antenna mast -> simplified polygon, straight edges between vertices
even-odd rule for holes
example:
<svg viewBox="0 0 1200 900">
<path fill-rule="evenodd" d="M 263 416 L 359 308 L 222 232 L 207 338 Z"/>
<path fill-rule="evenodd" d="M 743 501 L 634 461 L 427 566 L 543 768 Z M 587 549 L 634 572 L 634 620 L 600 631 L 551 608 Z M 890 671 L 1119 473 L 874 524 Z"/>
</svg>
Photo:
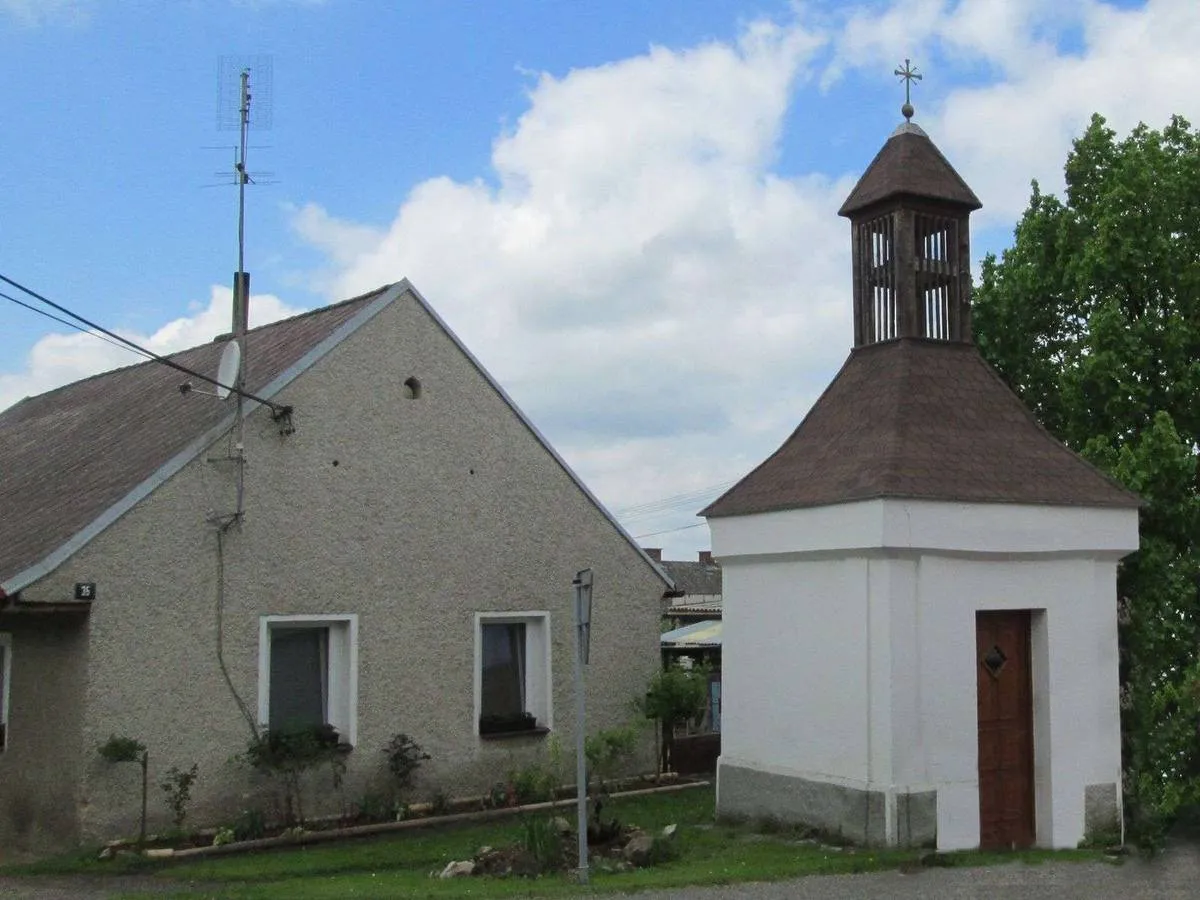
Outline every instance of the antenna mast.
<svg viewBox="0 0 1200 900">
<path fill-rule="evenodd" d="M 245 271 L 245 207 L 246 185 L 255 183 L 248 173 L 247 159 L 252 97 L 250 86 L 251 71 L 261 76 L 256 88 L 267 101 L 266 115 L 256 115 L 255 122 L 269 127 L 270 116 L 269 111 L 271 88 L 271 64 L 269 58 L 255 58 L 251 60 L 236 60 L 224 57 L 221 61 L 221 89 L 223 94 L 218 124 L 225 127 L 235 126 L 239 134 L 234 163 L 234 175 L 238 190 L 237 263 L 233 287 L 232 332 L 240 357 L 235 380 L 237 410 L 235 418 L 234 446 L 231 455 L 237 462 L 237 495 L 235 521 L 240 523 L 244 509 L 244 391 L 248 366 L 246 342 L 250 288 L 249 273 Z M 232 121 L 223 99 L 235 65 L 238 73 L 236 120 Z"/>
<path fill-rule="evenodd" d="M 242 68 L 240 75 L 239 129 L 239 145 L 234 167 L 238 190 L 238 267 L 235 274 L 234 291 L 234 313 L 233 330 L 235 338 L 242 344 L 248 325 L 248 285 L 249 277 L 244 268 L 245 240 L 245 186 L 250 181 L 246 166 L 251 95 L 249 88 L 250 80 L 250 69 Z M 242 375 L 239 370 L 239 382 Z"/>
</svg>

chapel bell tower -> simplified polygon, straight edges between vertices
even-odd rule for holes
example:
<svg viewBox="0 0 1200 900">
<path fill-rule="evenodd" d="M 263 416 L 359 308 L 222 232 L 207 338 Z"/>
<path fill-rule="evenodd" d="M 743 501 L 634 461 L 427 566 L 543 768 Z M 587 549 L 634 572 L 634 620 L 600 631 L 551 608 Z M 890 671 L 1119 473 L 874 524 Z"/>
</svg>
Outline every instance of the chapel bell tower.
<svg viewBox="0 0 1200 900">
<path fill-rule="evenodd" d="M 969 214 L 982 204 L 921 128 L 911 122 L 913 108 L 907 97 L 902 112 L 906 119 L 891 135 L 838 212 L 852 223 L 854 347 L 905 337 L 958 342 L 971 342 Z M 907 64 L 896 73 L 908 79 L 920 78 Z"/>
</svg>

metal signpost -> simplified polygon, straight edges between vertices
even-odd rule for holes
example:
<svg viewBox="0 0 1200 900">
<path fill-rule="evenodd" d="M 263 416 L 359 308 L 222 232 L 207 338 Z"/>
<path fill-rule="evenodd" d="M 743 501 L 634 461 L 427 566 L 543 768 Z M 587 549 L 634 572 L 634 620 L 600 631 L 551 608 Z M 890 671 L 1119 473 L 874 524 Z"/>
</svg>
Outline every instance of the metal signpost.
<svg viewBox="0 0 1200 900">
<path fill-rule="evenodd" d="M 577 783 L 578 879 L 581 884 L 588 884 L 587 779 L 585 748 L 585 694 L 584 667 L 587 663 L 590 639 L 593 573 L 589 568 L 577 572 L 572 584 L 574 592 L 575 636 L 576 651 L 575 658 L 576 729 Z"/>
</svg>

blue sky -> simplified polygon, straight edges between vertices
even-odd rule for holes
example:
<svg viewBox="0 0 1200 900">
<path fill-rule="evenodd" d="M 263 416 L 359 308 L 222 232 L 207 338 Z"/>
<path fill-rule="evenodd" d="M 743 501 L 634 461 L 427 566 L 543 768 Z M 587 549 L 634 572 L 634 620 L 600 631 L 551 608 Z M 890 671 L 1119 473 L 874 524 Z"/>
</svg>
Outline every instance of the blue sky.
<svg viewBox="0 0 1200 900">
<path fill-rule="evenodd" d="M 235 132 L 217 130 L 218 64 L 223 56 L 270 55 L 272 129 L 253 132 L 249 169 L 274 175 L 249 191 L 247 257 L 259 321 L 315 307 L 408 275 L 608 505 L 619 510 L 678 495 L 692 495 L 656 515 L 626 515 L 629 528 L 681 556 L 708 544 L 705 528 L 688 529 L 707 489 L 738 477 L 777 446 L 835 372 L 849 347 L 848 229 L 835 208 L 897 122 L 902 93 L 891 71 L 907 55 L 925 75 L 914 96 L 919 121 L 980 195 L 986 208 L 975 219 L 975 250 L 1002 250 L 1035 177 L 1054 190 L 1070 140 L 1097 110 L 1123 131 L 1141 119 L 1160 127 L 1172 111 L 1200 120 L 1200 5 L 1193 1 L 883 0 L 862 3 L 690 2 L 372 2 L 360 0 L 0 0 L 0 172 L 0 272 L 164 352 L 197 343 L 223 329 L 235 256 L 236 194 L 214 173 L 230 169 Z M 0 300 L 0 406 L 132 358 Z"/>
</svg>

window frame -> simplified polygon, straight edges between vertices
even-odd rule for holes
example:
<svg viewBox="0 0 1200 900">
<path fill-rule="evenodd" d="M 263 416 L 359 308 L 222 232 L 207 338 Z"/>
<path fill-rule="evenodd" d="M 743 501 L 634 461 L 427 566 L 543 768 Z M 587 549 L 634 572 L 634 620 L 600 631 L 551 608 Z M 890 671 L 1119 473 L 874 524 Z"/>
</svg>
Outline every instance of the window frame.
<svg viewBox="0 0 1200 900">
<path fill-rule="evenodd" d="M 476 612 L 474 618 L 474 650 L 473 679 L 474 683 L 473 728 L 475 735 L 484 740 L 512 735 L 545 733 L 553 729 L 553 680 L 551 626 L 551 613 L 546 610 L 498 611 Z M 533 713 L 538 727 L 532 731 L 504 732 L 497 734 L 480 734 L 480 722 L 482 711 L 483 685 L 483 625 L 525 624 L 525 682 L 526 712 Z"/>
<path fill-rule="evenodd" d="M 357 745 L 358 669 L 358 614 L 297 614 L 293 615 L 263 615 L 259 620 L 258 689 L 258 721 L 261 729 L 269 728 L 270 717 L 271 632 L 275 628 L 297 629 L 302 628 L 325 629 L 328 633 L 326 672 L 328 701 L 325 716 L 327 722 L 338 730 L 340 742 L 350 746 Z"/>
<path fill-rule="evenodd" d="M 0 754 L 8 749 L 10 742 L 10 731 L 9 724 L 13 643 L 12 634 L 8 632 L 0 632 L 0 648 L 3 652 L 0 661 Z"/>
</svg>

